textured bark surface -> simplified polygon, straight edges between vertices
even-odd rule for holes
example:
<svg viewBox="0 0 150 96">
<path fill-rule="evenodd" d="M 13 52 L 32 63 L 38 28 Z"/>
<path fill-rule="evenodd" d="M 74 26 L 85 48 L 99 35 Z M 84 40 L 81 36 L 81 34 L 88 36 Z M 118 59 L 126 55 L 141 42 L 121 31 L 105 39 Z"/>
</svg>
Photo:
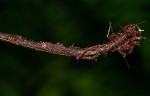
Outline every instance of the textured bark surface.
<svg viewBox="0 0 150 96">
<path fill-rule="evenodd" d="M 76 57 L 76 59 L 89 59 L 89 60 L 93 59 L 97 59 L 100 55 L 104 55 L 108 53 L 109 51 L 112 52 L 118 51 L 123 57 L 126 57 L 126 55 L 131 54 L 135 46 L 139 46 L 140 42 L 143 38 L 141 35 L 141 31 L 138 25 L 136 24 L 129 24 L 121 29 L 121 33 L 113 33 L 112 35 L 108 36 L 109 42 L 105 44 L 98 44 L 90 47 L 84 48 L 76 47 L 72 46 L 66 47 L 62 44 L 60 43 L 55 44 L 48 42 L 37 42 L 30 40 L 28 40 L 22 37 L 23 36 L 9 34 L 0 32 L 0 40 L 3 41 L 8 42 L 21 46 L 33 49 L 40 51 L 48 52 L 49 53 L 61 55 L 70 56 Z"/>
</svg>

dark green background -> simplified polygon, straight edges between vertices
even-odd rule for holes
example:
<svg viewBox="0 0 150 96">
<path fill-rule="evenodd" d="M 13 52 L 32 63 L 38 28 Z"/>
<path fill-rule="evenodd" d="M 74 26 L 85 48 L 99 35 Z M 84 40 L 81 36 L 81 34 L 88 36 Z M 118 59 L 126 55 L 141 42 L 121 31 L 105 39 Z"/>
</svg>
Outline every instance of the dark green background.
<svg viewBox="0 0 150 96">
<path fill-rule="evenodd" d="M 106 56 L 102 56 L 96 61 L 80 60 L 78 61 L 71 57 L 67 57 L 40 52 L 25 48 L 16 46 L 5 42 L 0 42 L 0 96 L 150 96 L 150 42 L 146 40 L 141 40 L 141 47 L 136 47 L 133 53 L 126 58 L 131 67 L 131 71 L 126 65 L 126 63 L 120 54 L 116 52 L 107 54 Z M 0 0 L 0 31 L 2 32 L 21 35 L 29 39 L 32 39 L 36 41 L 47 41 L 55 43 L 60 42 L 67 46 L 73 45 L 82 47 L 86 47 L 94 45 L 100 43 L 105 43 L 108 41 L 106 37 L 107 31 L 108 31 L 109 21 L 112 21 L 113 31 L 116 32 L 121 28 L 119 27 L 132 23 L 139 24 L 140 28 L 146 30 L 141 34 L 150 39 L 150 0 L 14 0 L 10 1 L 6 0 Z"/>
</svg>

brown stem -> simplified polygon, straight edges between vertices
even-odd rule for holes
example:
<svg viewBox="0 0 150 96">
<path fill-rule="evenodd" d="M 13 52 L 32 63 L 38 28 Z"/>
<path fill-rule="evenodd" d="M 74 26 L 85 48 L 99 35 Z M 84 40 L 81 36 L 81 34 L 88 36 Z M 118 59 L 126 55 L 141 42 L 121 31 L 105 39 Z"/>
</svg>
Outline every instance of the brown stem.
<svg viewBox="0 0 150 96">
<path fill-rule="evenodd" d="M 117 51 L 121 53 L 124 57 L 128 54 L 132 54 L 130 53 L 132 52 L 134 47 L 138 45 L 140 40 L 142 39 L 141 34 L 142 33 L 138 30 L 141 29 L 135 24 L 131 24 L 122 28 L 122 33 L 114 33 L 108 37 L 109 41 L 108 43 L 104 44 L 100 44 L 93 46 L 85 48 L 73 47 L 75 46 L 66 47 L 62 44 L 59 43 L 55 44 L 48 42 L 36 42 L 31 40 L 27 40 L 24 38 L 18 35 L 14 35 L 0 32 L 0 40 L 3 41 L 8 42 L 21 46 L 26 47 L 40 51 L 42 51 L 46 52 L 60 55 L 71 56 L 76 57 L 76 59 L 95 59 L 99 56 L 105 54 L 106 54 L 110 51 L 112 52 Z"/>
</svg>

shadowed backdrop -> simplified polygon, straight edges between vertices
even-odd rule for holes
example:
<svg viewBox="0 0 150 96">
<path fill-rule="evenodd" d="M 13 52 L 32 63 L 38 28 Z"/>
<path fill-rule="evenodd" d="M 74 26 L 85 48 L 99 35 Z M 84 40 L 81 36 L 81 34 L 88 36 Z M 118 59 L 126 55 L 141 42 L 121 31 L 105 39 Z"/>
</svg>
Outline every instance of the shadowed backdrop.
<svg viewBox="0 0 150 96">
<path fill-rule="evenodd" d="M 0 96 L 149 96 L 150 94 L 149 90 L 150 82 L 150 42 L 146 40 L 142 40 L 140 47 L 136 47 L 134 51 L 131 55 L 128 55 L 126 59 L 131 67 L 131 70 L 127 67 L 126 63 L 120 54 L 116 52 L 114 53 L 110 53 L 104 56 L 100 56 L 97 61 L 81 60 L 75 60 L 75 58 L 56 55 L 51 54 L 37 51 L 17 46 L 7 43 L 0 41 Z M 141 29 L 146 30 L 141 34 L 150 39 L 150 26 L 150 1 L 146 0 L 121 0 L 73 0 L 20 0 L 22 1 L 16 0 L 0 0 L 0 32 L 22 35 L 28 39 L 38 41 L 45 41 L 55 43 L 61 42 L 66 46 L 75 45 L 73 46 L 86 47 L 91 46 L 100 43 L 105 43 L 109 41 L 106 36 L 108 31 L 109 25 L 109 21 L 113 22 L 112 23 L 113 32 L 118 32 L 122 26 L 133 23 L 139 25 Z"/>
</svg>

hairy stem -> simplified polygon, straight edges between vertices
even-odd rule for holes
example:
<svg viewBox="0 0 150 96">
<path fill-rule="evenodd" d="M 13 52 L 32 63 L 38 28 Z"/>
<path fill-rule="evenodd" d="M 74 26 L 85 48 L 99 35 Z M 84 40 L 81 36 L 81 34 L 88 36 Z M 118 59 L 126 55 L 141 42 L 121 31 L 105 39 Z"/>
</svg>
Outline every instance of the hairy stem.
<svg viewBox="0 0 150 96">
<path fill-rule="evenodd" d="M 110 51 L 112 52 L 117 51 L 121 53 L 124 57 L 128 54 L 131 54 L 132 51 L 135 46 L 137 46 L 137 45 L 142 38 L 140 33 L 139 28 L 138 26 L 134 24 L 130 24 L 122 28 L 122 33 L 114 33 L 108 37 L 109 41 L 108 43 L 104 44 L 98 44 L 90 47 L 84 48 L 76 47 L 72 46 L 66 47 L 62 44 L 59 43 L 55 44 L 48 42 L 37 42 L 30 40 L 28 40 L 22 37 L 23 36 L 9 34 L 0 32 L 0 40 L 3 41 L 11 43 L 17 45 L 29 48 L 40 51 L 48 52 L 49 53 L 61 55 L 70 56 L 76 57 L 76 59 L 95 59 L 101 55 L 106 54 Z"/>
</svg>

